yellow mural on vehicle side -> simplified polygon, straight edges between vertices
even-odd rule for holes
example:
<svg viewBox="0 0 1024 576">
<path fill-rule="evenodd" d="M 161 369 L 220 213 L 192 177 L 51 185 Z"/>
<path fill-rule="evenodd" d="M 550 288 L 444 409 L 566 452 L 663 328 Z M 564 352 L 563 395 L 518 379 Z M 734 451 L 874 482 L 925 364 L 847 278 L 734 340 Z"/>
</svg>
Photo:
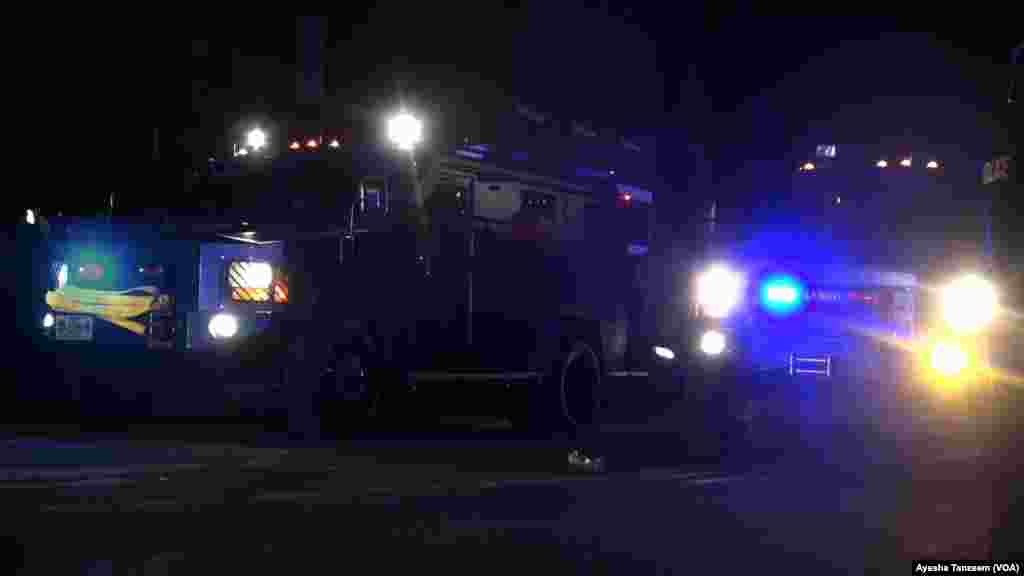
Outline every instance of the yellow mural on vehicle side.
<svg viewBox="0 0 1024 576">
<path fill-rule="evenodd" d="M 159 290 L 152 286 L 139 287 L 123 291 L 109 291 L 85 289 L 69 285 L 55 291 L 47 291 L 45 301 L 55 311 L 93 315 L 139 335 L 145 335 L 146 328 L 144 323 L 132 319 L 158 309 L 163 305 L 166 299 L 159 294 Z"/>
</svg>

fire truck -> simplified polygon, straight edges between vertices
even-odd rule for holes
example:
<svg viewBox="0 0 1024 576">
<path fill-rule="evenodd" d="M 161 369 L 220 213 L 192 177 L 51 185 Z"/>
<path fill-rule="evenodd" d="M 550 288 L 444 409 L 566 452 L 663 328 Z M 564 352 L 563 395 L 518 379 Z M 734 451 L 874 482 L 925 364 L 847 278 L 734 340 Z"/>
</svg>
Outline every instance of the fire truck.
<svg viewBox="0 0 1024 576">
<path fill-rule="evenodd" d="M 738 201 L 716 208 L 710 225 L 716 228 L 704 257 L 692 272 L 691 288 L 693 327 L 687 348 L 696 359 L 693 381 L 712 386 L 725 379 L 744 408 L 754 437 L 776 447 L 821 443 L 827 438 L 853 434 L 862 448 L 865 435 L 908 430 L 907 423 L 963 409 L 992 390 L 991 331 L 1000 316 L 998 281 L 985 248 L 986 202 L 962 191 L 970 189 L 977 174 L 971 162 L 954 160 L 955 152 L 905 145 L 829 145 L 813 146 L 792 168 L 789 182 L 753 207 Z"/>
<path fill-rule="evenodd" d="M 379 114 L 358 114 L 342 128 L 254 127 L 243 134 L 227 159 L 211 158 L 191 183 L 197 207 L 190 217 L 117 216 L 82 220 L 39 214 L 48 230 L 45 286 L 35 299 L 39 326 L 70 397 L 81 406 L 127 406 L 137 414 L 268 414 L 299 401 L 312 413 L 327 403 L 344 405 L 352 416 L 373 412 L 385 397 L 444 390 L 462 399 L 487 389 L 525 390 L 532 421 L 544 414 L 569 427 L 595 420 L 617 378 L 646 375 L 652 366 L 671 364 L 674 354 L 654 337 L 657 308 L 646 287 L 654 252 L 654 192 L 664 190 L 644 164 L 649 154 L 633 143 L 565 130 L 552 135 L 416 148 L 424 129 L 415 115 L 404 111 L 383 123 Z M 509 113 L 523 122 L 538 122 L 519 105 Z"/>
</svg>

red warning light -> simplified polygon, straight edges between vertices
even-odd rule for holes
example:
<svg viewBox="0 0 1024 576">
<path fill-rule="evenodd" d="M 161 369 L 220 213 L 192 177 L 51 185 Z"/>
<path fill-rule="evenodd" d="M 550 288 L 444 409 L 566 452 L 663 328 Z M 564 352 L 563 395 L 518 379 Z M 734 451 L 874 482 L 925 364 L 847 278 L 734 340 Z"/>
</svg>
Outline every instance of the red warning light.
<svg viewBox="0 0 1024 576">
<path fill-rule="evenodd" d="M 309 139 L 306 143 L 306 147 L 313 149 L 317 148 L 319 145 L 318 141 L 314 139 Z"/>
<path fill-rule="evenodd" d="M 296 150 L 300 149 L 301 145 L 298 141 L 292 141 L 289 147 L 292 150 Z"/>
</svg>

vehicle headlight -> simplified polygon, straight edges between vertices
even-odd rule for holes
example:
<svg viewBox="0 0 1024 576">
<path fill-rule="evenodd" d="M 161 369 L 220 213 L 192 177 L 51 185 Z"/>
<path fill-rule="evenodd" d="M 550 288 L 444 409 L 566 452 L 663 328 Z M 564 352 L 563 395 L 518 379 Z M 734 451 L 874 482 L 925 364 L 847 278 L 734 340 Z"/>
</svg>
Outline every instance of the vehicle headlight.
<svg viewBox="0 0 1024 576">
<path fill-rule="evenodd" d="M 995 317 L 998 309 L 998 299 L 995 288 L 990 282 L 979 276 L 970 274 L 955 279 L 943 289 L 941 302 L 943 317 L 947 325 L 954 330 L 960 332 L 973 332 L 984 328 L 990 324 Z"/>
<path fill-rule="evenodd" d="M 962 347 L 955 343 L 947 342 L 938 342 L 933 346 L 931 354 L 931 365 L 933 369 L 940 374 L 946 376 L 954 376 L 964 371 L 968 365 L 968 354 Z"/>
<path fill-rule="evenodd" d="M 702 312 L 711 318 L 723 318 L 729 315 L 739 303 L 741 298 L 742 283 L 740 275 L 723 265 L 715 265 L 698 275 L 696 283 L 696 301 Z"/>
<path fill-rule="evenodd" d="M 223 313 L 218 313 L 211 317 L 208 326 L 209 332 L 214 339 L 230 339 L 236 335 L 239 327 L 237 318 L 231 314 Z"/>
<path fill-rule="evenodd" d="M 64 288 L 67 284 L 69 272 L 68 264 L 64 263 L 60 263 L 58 267 L 57 276 L 57 289 L 59 290 Z"/>
<path fill-rule="evenodd" d="M 700 348 L 703 353 L 709 356 L 718 356 L 726 349 L 726 338 L 723 333 L 713 330 L 709 330 L 702 335 L 700 341 Z"/>
</svg>

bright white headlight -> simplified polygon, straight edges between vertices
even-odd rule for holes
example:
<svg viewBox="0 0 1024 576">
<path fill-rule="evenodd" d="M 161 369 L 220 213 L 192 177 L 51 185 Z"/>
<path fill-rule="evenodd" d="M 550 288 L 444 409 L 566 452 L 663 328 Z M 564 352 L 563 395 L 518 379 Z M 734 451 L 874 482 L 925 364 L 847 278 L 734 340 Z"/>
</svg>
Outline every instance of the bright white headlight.
<svg viewBox="0 0 1024 576">
<path fill-rule="evenodd" d="M 971 274 L 956 278 L 942 290 L 942 312 L 945 321 L 950 328 L 962 332 L 971 332 L 984 328 L 995 318 L 998 307 L 998 297 L 994 286 L 989 281 L 979 276 Z"/>
<path fill-rule="evenodd" d="M 57 288 L 60 289 L 64 288 L 67 284 L 69 271 L 67 263 L 61 263 L 58 269 L 57 280 Z"/>
<path fill-rule="evenodd" d="M 740 301 L 742 284 L 739 274 L 722 265 L 715 265 L 697 277 L 696 297 L 697 303 L 705 315 L 714 318 L 723 318 L 729 315 Z"/>
<path fill-rule="evenodd" d="M 229 339 L 235 336 L 238 331 L 238 321 L 236 317 L 230 314 L 224 313 L 219 313 L 210 318 L 208 328 L 211 336 L 216 339 Z"/>
<path fill-rule="evenodd" d="M 966 352 L 956 344 L 943 342 L 939 342 L 933 347 L 931 358 L 932 368 L 943 375 L 950 376 L 955 376 L 966 369 L 968 362 L 968 357 Z"/>
<path fill-rule="evenodd" d="M 726 336 L 720 332 L 713 330 L 709 330 L 702 335 L 700 341 L 700 348 L 702 352 L 709 356 L 718 356 L 726 349 Z"/>
</svg>

